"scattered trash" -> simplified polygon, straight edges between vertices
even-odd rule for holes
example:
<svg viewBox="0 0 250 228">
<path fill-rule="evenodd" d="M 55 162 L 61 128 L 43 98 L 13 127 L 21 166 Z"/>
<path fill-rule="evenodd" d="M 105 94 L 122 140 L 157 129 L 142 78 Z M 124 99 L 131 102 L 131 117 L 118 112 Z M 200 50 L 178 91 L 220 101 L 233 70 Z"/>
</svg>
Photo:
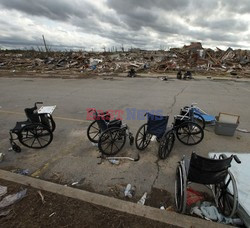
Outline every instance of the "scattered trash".
<svg viewBox="0 0 250 228">
<path fill-rule="evenodd" d="M 191 209 L 190 213 L 198 216 L 207 220 L 210 220 L 225 224 L 239 225 L 243 225 L 243 222 L 238 218 L 230 218 L 226 217 L 217 211 L 219 210 L 209 202 L 204 201 L 201 205 L 200 208 L 197 206 Z"/>
<path fill-rule="evenodd" d="M 0 161 L 1 163 L 4 159 L 5 154 L 4 153 L 0 153 Z"/>
<path fill-rule="evenodd" d="M 147 192 L 145 192 L 141 198 L 137 203 L 137 204 L 144 205 L 147 197 Z"/>
<path fill-rule="evenodd" d="M 204 218 L 204 217 L 201 210 L 200 210 L 198 206 L 196 206 L 192 208 L 191 207 L 190 214 L 194 215 L 192 214 L 194 214 L 202 218 Z"/>
<path fill-rule="evenodd" d="M 39 189 L 38 193 L 41 198 L 43 205 L 46 201 L 44 199 L 44 197 Z"/>
<path fill-rule="evenodd" d="M 246 129 L 241 129 L 237 128 L 236 130 L 243 133 L 250 133 L 250 131 Z"/>
<path fill-rule="evenodd" d="M 0 184 L 0 197 L 4 196 L 7 192 L 7 187 L 5 186 L 1 186 Z"/>
<path fill-rule="evenodd" d="M 25 197 L 27 192 L 27 189 L 25 189 L 15 194 L 9 195 L 2 199 L 2 201 L 0 203 L 0 208 L 4 208 L 10 205 L 11 205 Z"/>
<path fill-rule="evenodd" d="M 49 217 L 51 217 L 57 213 L 55 212 L 54 212 L 50 214 Z"/>
<path fill-rule="evenodd" d="M 23 175 L 28 175 L 30 173 L 29 169 L 15 169 L 17 170 L 13 170 L 12 172 Z"/>
<path fill-rule="evenodd" d="M 203 200 L 204 198 L 203 194 L 200 192 L 196 191 L 191 188 L 187 188 L 187 205 L 189 206 Z"/>
<path fill-rule="evenodd" d="M 132 187 L 131 184 L 127 184 L 127 185 L 124 192 L 125 197 L 129 196 L 131 188 Z"/>
<path fill-rule="evenodd" d="M 140 160 L 140 155 L 138 154 L 139 155 L 135 158 L 129 157 L 106 157 L 106 159 L 110 161 L 111 160 L 126 160 L 135 161 L 136 162 Z"/>
<path fill-rule="evenodd" d="M 98 145 L 98 143 L 95 143 L 91 142 L 91 144 L 95 147 L 99 146 Z"/>
<path fill-rule="evenodd" d="M 161 77 L 161 80 L 164 81 L 168 81 L 168 78 L 166 77 Z"/>
<path fill-rule="evenodd" d="M 151 138 L 151 141 L 156 141 L 156 137 L 157 138 L 154 134 Z"/>
<path fill-rule="evenodd" d="M 132 188 L 131 184 L 127 184 L 127 185 L 124 192 L 125 197 L 132 198 L 135 194 L 136 187 L 134 185 Z"/>
<path fill-rule="evenodd" d="M 120 164 L 119 160 L 115 159 L 108 159 L 108 160 L 111 164 L 118 165 Z"/>
</svg>

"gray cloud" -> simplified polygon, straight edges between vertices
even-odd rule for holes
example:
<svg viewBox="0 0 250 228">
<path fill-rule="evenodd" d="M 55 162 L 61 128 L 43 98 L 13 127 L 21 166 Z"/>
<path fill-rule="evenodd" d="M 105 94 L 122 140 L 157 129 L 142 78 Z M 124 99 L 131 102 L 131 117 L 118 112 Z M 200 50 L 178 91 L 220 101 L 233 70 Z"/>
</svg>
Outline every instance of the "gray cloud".
<svg viewBox="0 0 250 228">
<path fill-rule="evenodd" d="M 48 21 L 44 26 L 50 27 L 54 32 L 46 31 L 52 42 L 58 42 L 57 34 L 66 33 L 65 37 L 61 35 L 60 45 L 65 42 L 65 46 L 69 46 L 70 41 L 65 39 L 74 31 L 76 41 L 72 41 L 72 46 L 77 46 L 93 44 L 93 46 L 112 45 L 119 45 L 123 44 L 141 47 L 142 48 L 159 48 L 159 44 L 174 44 L 178 45 L 197 40 L 203 42 L 208 46 L 212 44 L 234 44 L 235 47 L 248 43 L 250 17 L 242 17 L 241 14 L 247 15 L 250 11 L 250 5 L 247 0 L 241 0 L 240 2 L 236 0 L 174 0 L 139 0 L 135 1 L 131 0 L 97 0 L 93 2 L 90 0 L 21 0 L 0 0 L 1 9 L 0 10 L 0 17 L 2 10 L 9 12 L 9 18 L 15 17 L 14 11 L 22 14 L 25 19 L 26 15 L 35 24 L 27 25 L 24 29 L 21 25 L 13 24 L 10 19 L 7 23 L 4 19 L 0 19 L 0 29 L 6 33 L 0 35 L 0 43 L 14 44 L 15 42 L 24 45 L 34 42 L 35 45 L 41 34 L 41 28 L 36 27 L 40 18 L 44 18 Z M 27 38 L 21 31 L 32 31 L 33 35 Z M 56 28 L 57 24 L 62 27 L 64 27 L 63 23 L 67 26 L 67 30 L 63 28 Z M 79 41 L 81 37 L 89 37 L 85 40 Z M 91 35 L 96 38 L 89 40 Z M 99 44 L 94 44 L 94 42 L 99 42 Z"/>
</svg>

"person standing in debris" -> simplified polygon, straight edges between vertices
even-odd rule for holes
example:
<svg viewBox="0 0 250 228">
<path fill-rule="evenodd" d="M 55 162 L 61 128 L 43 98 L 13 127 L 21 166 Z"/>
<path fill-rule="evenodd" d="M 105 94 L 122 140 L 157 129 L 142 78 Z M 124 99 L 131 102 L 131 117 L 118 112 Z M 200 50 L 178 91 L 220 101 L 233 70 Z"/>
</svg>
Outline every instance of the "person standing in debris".
<svg viewBox="0 0 250 228">
<path fill-rule="evenodd" d="M 187 71 L 184 75 L 183 79 L 192 79 L 192 75 L 191 71 Z"/>
<path fill-rule="evenodd" d="M 180 79 L 181 81 L 182 77 L 182 73 L 180 69 L 177 74 L 177 79 Z"/>
<path fill-rule="evenodd" d="M 135 77 L 136 73 L 134 69 L 132 68 L 128 73 L 128 77 Z"/>
</svg>

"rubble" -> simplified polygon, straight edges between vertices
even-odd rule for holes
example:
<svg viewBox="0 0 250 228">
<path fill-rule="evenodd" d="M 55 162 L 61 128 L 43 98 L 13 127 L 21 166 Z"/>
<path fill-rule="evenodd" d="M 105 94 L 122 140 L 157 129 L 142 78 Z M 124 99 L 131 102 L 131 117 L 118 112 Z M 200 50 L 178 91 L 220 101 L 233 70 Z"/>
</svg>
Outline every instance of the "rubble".
<svg viewBox="0 0 250 228">
<path fill-rule="evenodd" d="M 39 51 L 5 50 L 0 50 L 0 71 L 20 72 L 39 72 L 43 73 L 57 71 L 87 73 L 99 74 L 110 73 L 127 73 L 133 69 L 138 73 L 160 73 L 184 71 L 189 71 L 193 73 L 219 73 L 230 76 L 240 75 L 246 77 L 250 77 L 250 50 L 233 50 L 231 47 L 224 51 L 218 48 L 214 50 L 209 48 L 203 48 L 201 43 L 197 42 L 189 45 L 185 45 L 181 48 L 172 48 L 167 51 L 160 50 L 156 51 L 149 51 L 137 49 L 132 49 L 127 52 L 122 51 L 120 52 L 89 52 L 81 51 L 75 52 L 71 51 L 67 52 L 50 52 L 48 53 Z"/>
</svg>

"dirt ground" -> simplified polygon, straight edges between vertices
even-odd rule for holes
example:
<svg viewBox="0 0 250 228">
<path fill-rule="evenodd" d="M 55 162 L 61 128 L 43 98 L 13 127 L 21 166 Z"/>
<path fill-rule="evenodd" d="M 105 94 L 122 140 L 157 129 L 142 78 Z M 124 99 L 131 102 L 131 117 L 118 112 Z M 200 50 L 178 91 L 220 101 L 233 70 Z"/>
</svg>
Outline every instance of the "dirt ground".
<svg viewBox="0 0 250 228">
<path fill-rule="evenodd" d="M 45 203 L 43 203 L 37 189 L 32 188 L 9 182 L 0 179 L 0 185 L 8 187 L 8 194 L 13 194 L 25 188 L 28 189 L 26 197 L 8 208 L 12 210 L 6 217 L 0 217 L 0 227 L 30 227 L 34 228 L 39 227 L 117 227 L 173 227 L 162 223 L 116 211 L 106 208 L 66 197 L 43 191 L 42 194 L 44 197 Z"/>
</svg>

